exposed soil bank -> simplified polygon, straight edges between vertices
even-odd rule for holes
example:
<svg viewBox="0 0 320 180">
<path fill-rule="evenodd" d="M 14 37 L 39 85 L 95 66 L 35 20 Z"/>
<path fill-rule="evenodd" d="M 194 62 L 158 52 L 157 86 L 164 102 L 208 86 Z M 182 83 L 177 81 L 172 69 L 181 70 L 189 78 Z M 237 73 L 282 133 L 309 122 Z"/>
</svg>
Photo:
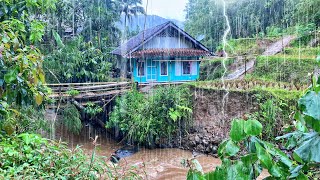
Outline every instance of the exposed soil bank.
<svg viewBox="0 0 320 180">
<path fill-rule="evenodd" d="M 183 149 L 192 150 L 200 152 L 212 154 L 216 154 L 219 145 L 224 139 L 228 138 L 229 134 L 230 126 L 230 122 L 235 118 L 242 118 L 245 114 L 255 112 L 258 108 L 258 104 L 255 100 L 254 92 L 246 92 L 232 91 L 228 93 L 222 90 L 213 90 L 199 89 L 195 88 L 197 89 L 193 89 L 194 94 L 193 98 L 194 102 L 194 107 L 193 111 L 194 117 L 194 125 L 187 134 L 182 137 L 181 145 Z"/>
</svg>

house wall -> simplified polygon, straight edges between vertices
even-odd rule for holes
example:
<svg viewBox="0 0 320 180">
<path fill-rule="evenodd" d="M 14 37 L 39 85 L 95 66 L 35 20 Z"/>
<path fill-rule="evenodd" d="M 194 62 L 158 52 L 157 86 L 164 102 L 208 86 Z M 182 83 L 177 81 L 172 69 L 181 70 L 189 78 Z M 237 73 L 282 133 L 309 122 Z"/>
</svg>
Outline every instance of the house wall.
<svg viewBox="0 0 320 180">
<path fill-rule="evenodd" d="M 159 49 L 163 48 L 167 49 L 174 48 L 192 48 L 193 46 L 193 45 L 189 40 L 188 42 L 185 38 L 171 37 L 154 37 L 154 38 L 145 44 L 143 48 L 146 49 Z"/>
<path fill-rule="evenodd" d="M 148 79 L 152 76 L 150 76 L 150 69 L 146 65 L 150 65 L 152 61 L 155 66 L 155 76 L 153 82 L 170 82 L 187 81 L 194 81 L 198 79 L 199 77 L 199 70 L 200 62 L 198 61 L 193 61 L 191 65 L 191 74 L 185 76 L 182 72 L 182 62 L 180 61 L 169 61 L 168 64 L 168 75 L 164 76 L 160 74 L 160 61 L 156 61 L 159 59 L 149 59 L 145 60 L 145 71 L 145 75 L 140 77 L 138 74 L 137 59 L 136 59 L 132 61 L 133 63 L 133 72 L 134 80 L 135 82 L 144 83 L 152 82 Z M 193 60 L 197 58 L 189 58 Z"/>
</svg>

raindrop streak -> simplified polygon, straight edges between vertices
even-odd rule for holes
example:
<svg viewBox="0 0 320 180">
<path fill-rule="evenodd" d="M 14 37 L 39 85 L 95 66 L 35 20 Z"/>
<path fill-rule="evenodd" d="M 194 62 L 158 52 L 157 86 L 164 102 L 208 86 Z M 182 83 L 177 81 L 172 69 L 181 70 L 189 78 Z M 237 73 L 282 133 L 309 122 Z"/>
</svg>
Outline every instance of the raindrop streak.
<svg viewBox="0 0 320 180">
<path fill-rule="evenodd" d="M 230 26 L 229 18 L 226 11 L 226 4 L 225 0 L 223 0 L 223 15 L 225 18 L 227 28 L 224 32 L 223 39 L 223 52 L 224 60 L 223 58 L 222 63 L 224 70 L 224 71 L 221 78 L 223 86 L 223 88 L 226 92 L 227 93 L 223 96 L 222 105 L 222 113 L 224 118 L 225 116 L 225 109 L 226 99 L 229 93 L 229 92 L 226 86 L 225 87 L 225 83 L 224 79 L 227 71 L 226 62 L 227 58 L 228 60 L 228 53 L 226 51 L 226 46 L 228 45 L 227 41 L 227 37 L 230 32 L 231 27 Z M 224 124 L 224 119 L 222 122 L 223 126 Z"/>
</svg>

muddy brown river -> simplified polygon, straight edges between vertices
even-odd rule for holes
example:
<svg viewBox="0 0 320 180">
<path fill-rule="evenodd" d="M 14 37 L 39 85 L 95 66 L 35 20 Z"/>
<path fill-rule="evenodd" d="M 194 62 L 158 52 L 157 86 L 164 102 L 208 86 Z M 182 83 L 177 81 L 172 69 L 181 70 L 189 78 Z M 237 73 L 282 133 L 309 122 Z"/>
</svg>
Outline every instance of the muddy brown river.
<svg viewBox="0 0 320 180">
<path fill-rule="evenodd" d="M 122 166 L 126 168 L 137 165 L 145 164 L 143 171 L 144 173 L 143 177 L 146 179 L 154 179 L 158 180 L 167 179 L 182 180 L 186 179 L 188 168 L 186 168 L 180 163 L 185 159 L 192 159 L 192 152 L 175 148 L 159 149 L 153 149 L 139 148 L 139 151 L 128 157 L 122 158 L 117 166 Z M 90 155 L 93 149 L 92 140 L 90 137 L 95 137 L 95 134 L 99 136 L 97 142 L 99 145 L 96 152 L 99 155 L 109 157 L 117 150 L 124 146 L 118 143 L 112 139 L 108 133 L 104 132 L 96 131 L 89 126 L 85 126 L 79 135 L 74 135 L 66 130 L 66 128 L 60 126 L 56 129 L 55 138 L 59 140 L 60 139 L 67 142 L 70 148 L 74 148 L 78 145 L 82 146 L 82 148 L 86 154 Z M 214 170 L 214 168 L 220 164 L 220 160 L 211 156 L 204 155 L 200 155 L 196 158 L 203 167 L 203 171 L 208 172 Z"/>
<path fill-rule="evenodd" d="M 143 172 L 141 176 L 145 179 L 166 180 L 185 180 L 187 175 L 188 169 L 184 167 L 181 163 L 184 159 L 192 159 L 192 152 L 175 148 L 159 149 L 150 149 L 140 148 L 139 151 L 128 157 L 122 158 L 117 165 L 124 169 L 128 169 L 132 166 L 138 166 L 144 163 L 145 165 L 143 169 L 139 171 Z M 92 139 L 89 137 L 95 137 L 95 134 L 99 136 L 97 142 L 99 145 L 97 149 L 96 153 L 101 156 L 109 157 L 117 150 L 124 146 L 118 143 L 112 139 L 108 133 L 96 130 L 89 126 L 84 126 L 84 127 L 79 135 L 74 135 L 66 130 L 67 129 L 61 126 L 56 129 L 55 138 L 59 140 L 60 139 L 68 143 L 70 148 L 74 148 L 78 145 L 82 146 L 82 148 L 89 157 L 93 151 Z M 220 159 L 215 158 L 211 156 L 199 154 L 196 158 L 202 166 L 204 172 L 208 172 L 213 170 L 221 163 Z M 262 177 L 264 177 L 268 174 L 264 171 Z"/>
</svg>

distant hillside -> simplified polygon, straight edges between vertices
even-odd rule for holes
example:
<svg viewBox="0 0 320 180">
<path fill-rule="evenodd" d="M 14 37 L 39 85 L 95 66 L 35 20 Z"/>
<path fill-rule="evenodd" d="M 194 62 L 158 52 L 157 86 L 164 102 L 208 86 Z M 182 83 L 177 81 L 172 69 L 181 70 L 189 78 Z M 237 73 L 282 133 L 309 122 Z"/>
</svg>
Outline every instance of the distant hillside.
<svg viewBox="0 0 320 180">
<path fill-rule="evenodd" d="M 146 28 L 148 28 L 153 27 L 159 25 L 168 21 L 171 21 L 181 28 L 184 28 L 183 22 L 173 19 L 168 19 L 155 15 L 148 15 L 146 19 Z M 129 27 L 130 31 L 137 31 L 137 29 L 140 31 L 144 29 L 145 16 L 143 15 L 139 15 L 135 17 L 134 18 L 133 16 L 131 21 L 127 23 Z M 118 24 L 119 29 L 123 30 L 124 26 L 123 24 L 124 22 L 124 16 L 122 16 L 121 20 Z"/>
</svg>

